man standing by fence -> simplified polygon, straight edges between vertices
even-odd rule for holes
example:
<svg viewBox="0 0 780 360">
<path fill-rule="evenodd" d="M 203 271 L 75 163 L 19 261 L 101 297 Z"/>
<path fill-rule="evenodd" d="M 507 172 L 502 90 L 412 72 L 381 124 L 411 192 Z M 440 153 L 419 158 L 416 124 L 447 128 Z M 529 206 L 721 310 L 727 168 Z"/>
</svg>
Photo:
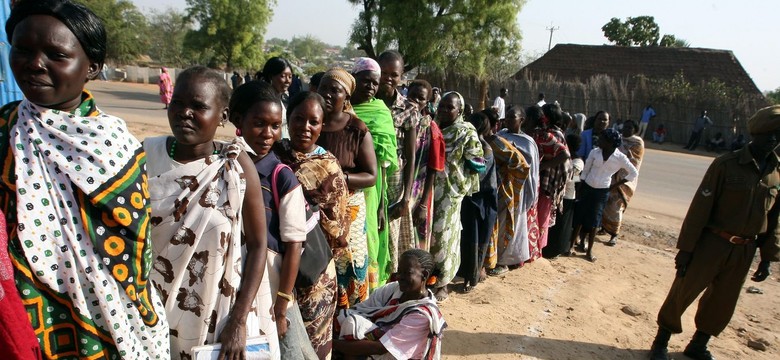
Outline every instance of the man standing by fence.
<svg viewBox="0 0 780 360">
<path fill-rule="evenodd" d="M 685 148 L 689 150 L 694 151 L 699 144 L 703 132 L 706 127 L 713 124 L 712 120 L 707 116 L 707 111 L 703 110 L 700 117 L 695 120 L 691 136 Z"/>
<path fill-rule="evenodd" d="M 645 109 L 644 109 L 642 114 L 640 120 L 638 135 L 639 137 L 644 139 L 645 133 L 648 126 L 649 122 L 652 118 L 656 116 L 656 112 L 649 103 Z"/>
</svg>

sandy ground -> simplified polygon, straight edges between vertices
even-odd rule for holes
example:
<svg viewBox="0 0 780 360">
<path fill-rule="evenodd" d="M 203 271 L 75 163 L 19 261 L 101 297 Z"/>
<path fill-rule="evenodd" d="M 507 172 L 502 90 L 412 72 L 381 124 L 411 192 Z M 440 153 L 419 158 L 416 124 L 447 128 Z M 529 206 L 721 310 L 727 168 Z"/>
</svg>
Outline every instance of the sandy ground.
<svg viewBox="0 0 780 360">
<path fill-rule="evenodd" d="M 655 317 L 674 277 L 674 247 L 685 208 L 650 211 L 629 208 L 619 245 L 611 249 L 598 242 L 594 251 L 599 256 L 597 263 L 591 263 L 580 257 L 549 260 L 541 259 L 499 277 L 491 277 L 468 294 L 453 293 L 441 307 L 448 325 L 443 342 L 444 359 L 645 359 L 656 330 Z M 761 284 L 746 280 L 737 309 L 729 326 L 719 337 L 711 341 L 710 349 L 718 359 L 779 359 L 780 355 L 778 345 L 780 325 L 780 269 L 773 263 L 772 276 Z M 149 85 L 122 84 L 123 91 L 117 91 L 114 85 L 99 82 L 90 84 L 101 107 L 126 120 L 131 130 L 138 138 L 169 133 L 166 116 L 156 94 L 156 87 Z M 696 307 L 695 302 L 685 315 L 683 321 L 685 332 L 672 338 L 669 351 L 674 359 L 687 359 L 681 352 L 695 329 L 693 319 Z M 766 351 L 757 351 L 747 346 L 749 340 L 760 340 L 768 343 Z M 235 130 L 230 125 L 219 131 L 220 137 L 227 138 Z M 744 290 L 749 286 L 757 286 L 764 294 L 749 294 Z M 630 307 L 634 316 L 624 313 L 623 307 Z"/>
</svg>

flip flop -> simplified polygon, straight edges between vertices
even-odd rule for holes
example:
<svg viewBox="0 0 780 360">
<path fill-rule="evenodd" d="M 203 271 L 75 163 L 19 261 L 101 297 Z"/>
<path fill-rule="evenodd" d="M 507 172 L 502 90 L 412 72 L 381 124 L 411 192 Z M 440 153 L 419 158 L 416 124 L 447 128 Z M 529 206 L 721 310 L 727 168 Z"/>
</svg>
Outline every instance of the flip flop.
<svg viewBox="0 0 780 360">
<path fill-rule="evenodd" d="M 493 276 L 497 276 L 502 275 L 508 272 L 510 270 L 506 267 L 502 266 L 497 266 L 496 268 L 492 269 L 488 272 L 488 275 Z"/>
<path fill-rule="evenodd" d="M 586 259 L 591 262 L 594 263 L 596 262 L 597 259 L 598 258 L 592 255 L 586 255 Z"/>
</svg>

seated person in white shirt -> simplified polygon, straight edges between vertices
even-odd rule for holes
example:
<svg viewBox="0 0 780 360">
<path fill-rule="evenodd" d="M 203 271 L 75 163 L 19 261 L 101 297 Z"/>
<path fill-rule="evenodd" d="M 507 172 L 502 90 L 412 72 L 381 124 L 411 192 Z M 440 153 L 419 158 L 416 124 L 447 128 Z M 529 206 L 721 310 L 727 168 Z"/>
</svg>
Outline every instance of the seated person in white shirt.
<svg viewBox="0 0 780 360">
<path fill-rule="evenodd" d="M 635 180 L 638 175 L 638 171 L 631 163 L 626 155 L 616 149 L 622 144 L 622 138 L 619 132 L 612 129 L 606 129 L 599 136 L 598 148 L 593 149 L 588 156 L 580 176 L 581 180 L 581 187 L 577 192 L 577 198 L 575 206 L 574 223 L 574 230 L 572 234 L 570 255 L 574 255 L 575 245 L 578 235 L 581 242 L 575 248 L 580 252 L 585 252 L 584 241 L 584 236 L 588 234 L 588 243 L 586 258 L 593 263 L 596 259 L 592 251 L 597 230 L 600 226 L 603 210 L 608 198 L 611 187 L 616 187 L 626 182 Z M 612 175 L 621 169 L 625 169 L 629 173 L 624 179 L 611 185 Z"/>
</svg>

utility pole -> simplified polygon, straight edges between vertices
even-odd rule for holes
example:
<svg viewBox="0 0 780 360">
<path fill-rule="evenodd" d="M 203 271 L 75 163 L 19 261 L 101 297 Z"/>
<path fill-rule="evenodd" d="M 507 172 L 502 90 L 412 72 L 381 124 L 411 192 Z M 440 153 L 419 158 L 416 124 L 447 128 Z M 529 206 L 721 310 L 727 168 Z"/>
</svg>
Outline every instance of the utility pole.
<svg viewBox="0 0 780 360">
<path fill-rule="evenodd" d="M 550 35 L 548 45 L 548 52 L 551 48 L 551 44 L 554 31 L 560 30 L 558 29 L 560 28 L 556 26 L 552 26 L 552 22 L 551 25 L 551 26 L 546 28 L 547 31 L 550 31 Z"/>
</svg>

